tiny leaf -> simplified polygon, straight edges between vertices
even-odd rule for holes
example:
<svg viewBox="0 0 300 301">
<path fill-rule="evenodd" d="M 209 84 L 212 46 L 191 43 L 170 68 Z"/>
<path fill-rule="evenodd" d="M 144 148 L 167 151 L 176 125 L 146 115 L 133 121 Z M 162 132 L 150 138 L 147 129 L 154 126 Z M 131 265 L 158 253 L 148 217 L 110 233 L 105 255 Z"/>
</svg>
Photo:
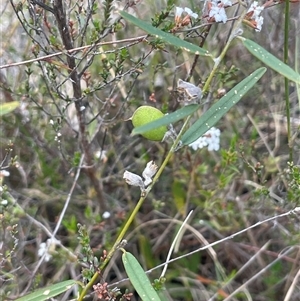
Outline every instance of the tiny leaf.
<svg viewBox="0 0 300 301">
<path fill-rule="evenodd" d="M 34 292 L 17 299 L 14 301 L 42 301 L 47 300 L 60 294 L 70 289 L 74 285 L 80 282 L 73 280 L 68 280 L 40 289 L 39 289 Z"/>
<path fill-rule="evenodd" d="M 200 108 L 200 105 L 197 105 L 193 104 L 184 107 L 172 113 L 168 114 L 163 117 L 146 124 L 142 126 L 136 128 L 132 131 L 132 135 L 141 134 L 159 127 L 169 125 L 178 121 L 190 115 L 196 111 Z"/>
<path fill-rule="evenodd" d="M 204 134 L 222 118 L 234 105 L 238 103 L 241 99 L 254 85 L 263 75 L 266 71 L 266 68 L 263 67 L 258 69 L 251 74 L 243 80 L 233 88 L 199 118 L 183 135 L 181 140 L 183 145 L 189 145 L 200 137 Z"/>
<path fill-rule="evenodd" d="M 159 38 L 165 42 L 182 49 L 195 54 L 203 56 L 210 56 L 211 58 L 211 54 L 208 51 L 201 48 L 191 43 L 185 41 L 169 33 L 163 31 L 155 27 L 154 27 L 150 24 L 143 21 L 131 15 L 124 11 L 120 11 L 119 14 L 126 20 L 132 23 L 143 30 L 152 35 L 158 38 Z"/>
<path fill-rule="evenodd" d="M 262 47 L 256 43 L 251 40 L 243 38 L 239 38 L 241 39 L 243 44 L 251 54 L 252 54 L 260 60 L 265 64 L 280 74 L 292 81 L 296 82 L 300 85 L 300 74 L 295 71 L 290 67 L 281 61 Z"/>
<path fill-rule="evenodd" d="M 160 299 L 157 293 L 151 284 L 150 281 L 139 263 L 136 259 L 132 254 L 128 252 L 124 252 L 122 256 L 122 260 L 127 274 L 133 286 L 140 297 L 143 301 L 160 301 Z"/>
</svg>

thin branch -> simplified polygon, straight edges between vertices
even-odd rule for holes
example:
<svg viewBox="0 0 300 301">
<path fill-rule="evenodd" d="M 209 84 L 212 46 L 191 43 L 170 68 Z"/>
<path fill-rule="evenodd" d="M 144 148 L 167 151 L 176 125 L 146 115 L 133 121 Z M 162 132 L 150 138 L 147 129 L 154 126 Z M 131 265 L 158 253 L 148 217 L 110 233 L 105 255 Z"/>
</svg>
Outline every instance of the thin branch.
<svg viewBox="0 0 300 301">
<path fill-rule="evenodd" d="M 83 103 L 84 98 L 82 96 L 81 82 L 81 78 L 77 68 L 75 57 L 69 54 L 67 56 L 67 65 L 71 71 L 69 71 L 73 89 L 73 94 L 77 116 L 79 124 L 79 137 L 80 145 L 84 154 L 87 166 L 91 166 L 91 168 L 85 169 L 85 171 L 89 178 L 96 192 L 97 198 L 102 212 L 107 211 L 107 204 L 104 199 L 103 194 L 103 189 L 102 184 L 97 177 L 97 171 L 93 163 L 93 158 L 90 146 L 86 135 L 86 131 L 85 112 L 81 110 Z M 74 48 L 72 38 L 69 31 L 68 20 L 67 22 L 66 13 L 63 4 L 62 0 L 54 0 L 53 6 L 58 27 L 64 47 L 68 51 Z"/>
<path fill-rule="evenodd" d="M 69 49 L 66 51 L 62 51 L 55 53 L 32 59 L 24 61 L 2 65 L 1 64 L 0 69 L 4 69 L 28 64 L 39 61 L 46 61 L 47 59 L 62 55 L 62 54 L 66 54 L 66 55 L 74 53 L 72 52 L 82 51 L 97 46 L 109 45 L 116 44 L 131 42 L 135 42 L 134 41 L 138 42 L 144 40 L 147 36 L 148 35 L 144 35 L 138 37 L 125 39 L 117 41 L 100 42 L 95 44 Z"/>
</svg>

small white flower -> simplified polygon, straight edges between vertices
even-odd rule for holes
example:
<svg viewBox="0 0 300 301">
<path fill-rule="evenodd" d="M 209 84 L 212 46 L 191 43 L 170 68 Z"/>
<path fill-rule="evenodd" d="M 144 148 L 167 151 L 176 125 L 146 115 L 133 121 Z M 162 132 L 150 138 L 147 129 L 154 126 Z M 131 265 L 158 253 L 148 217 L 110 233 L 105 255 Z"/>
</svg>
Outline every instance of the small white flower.
<svg viewBox="0 0 300 301">
<path fill-rule="evenodd" d="M 0 186 L 0 192 L 3 192 L 3 186 Z"/>
<path fill-rule="evenodd" d="M 199 138 L 188 146 L 192 147 L 196 152 L 197 149 L 201 149 L 207 146 L 208 144 L 206 140 L 206 137 L 203 137 L 203 136 Z"/>
<path fill-rule="evenodd" d="M 258 2 L 256 1 L 254 1 L 251 5 L 247 12 L 248 13 L 253 11 L 254 13 L 253 15 L 253 19 L 257 18 L 262 11 L 263 11 L 264 7 L 262 6 L 258 6 Z"/>
<path fill-rule="evenodd" d="M 107 211 L 106 211 L 102 214 L 102 218 L 104 219 L 108 219 L 111 215 L 111 213 Z"/>
<path fill-rule="evenodd" d="M 128 184 L 131 185 L 135 186 L 139 186 L 142 191 L 144 191 L 146 186 L 147 186 L 152 182 L 152 178 L 155 174 L 158 168 L 158 166 L 153 162 L 155 161 L 151 161 L 147 163 L 146 167 L 143 172 L 142 175 L 144 179 L 144 182 L 142 179 L 139 175 L 126 171 L 124 172 L 123 177 Z"/>
<path fill-rule="evenodd" d="M 59 131 L 57 134 L 57 137 L 61 137 L 62 135 Z"/>
<path fill-rule="evenodd" d="M 9 177 L 10 176 L 10 172 L 6 170 L 1 170 L 0 173 L 0 177 Z"/>
<path fill-rule="evenodd" d="M 186 7 L 185 6 L 184 10 L 187 14 L 195 19 L 199 18 L 198 17 L 198 14 L 193 12 L 190 8 Z"/>
<path fill-rule="evenodd" d="M 145 180 L 144 183 L 145 186 L 147 186 L 152 182 L 152 178 L 155 174 L 157 172 L 158 166 L 153 162 L 155 161 L 151 161 L 147 163 L 146 167 L 143 172 L 142 175 Z"/>
<path fill-rule="evenodd" d="M 257 1 L 254 1 L 251 5 L 247 12 L 246 19 L 248 15 L 248 20 L 253 20 L 252 22 L 250 21 L 255 28 L 256 31 L 259 32 L 261 31 L 263 23 L 263 17 L 259 14 L 264 10 L 264 6 L 259 6 Z"/>
<path fill-rule="evenodd" d="M 180 7 L 175 7 L 175 19 L 176 17 L 180 18 L 182 15 L 184 11 L 184 9 Z"/>
<path fill-rule="evenodd" d="M 189 16 L 195 19 L 199 18 L 198 17 L 198 14 L 193 12 L 190 8 L 187 7 L 183 8 L 179 7 L 175 7 L 175 19 L 181 19 L 181 18 L 183 14 L 184 13 L 185 13 Z"/>
<path fill-rule="evenodd" d="M 126 183 L 133 186 L 137 186 L 141 188 L 141 190 L 144 190 L 144 184 L 142 179 L 139 175 L 132 173 L 128 171 L 125 171 L 123 175 L 124 180 L 125 178 Z"/>
<path fill-rule="evenodd" d="M 212 6 L 209 12 L 209 17 L 212 18 L 213 16 L 216 22 L 221 22 L 226 23 L 227 21 L 227 16 L 224 7 L 219 7 L 217 3 L 213 2 L 212 1 Z"/>
<path fill-rule="evenodd" d="M 257 18 L 255 19 L 257 20 L 255 20 L 257 24 L 256 23 L 256 27 L 255 31 L 260 32 L 262 28 L 263 22 L 263 17 L 261 16 Z"/>
<path fill-rule="evenodd" d="M 108 159 L 107 156 L 107 151 L 105 150 L 101 150 L 101 149 L 97 151 L 94 154 L 95 158 L 99 159 L 100 160 L 104 162 L 102 163 L 106 163 Z"/>
<path fill-rule="evenodd" d="M 188 146 L 192 147 L 195 150 L 207 147 L 208 151 L 218 151 L 220 147 L 220 130 L 214 127 L 213 127 L 202 136 Z"/>
<path fill-rule="evenodd" d="M 46 243 L 44 242 L 40 244 L 38 251 L 38 256 L 40 257 L 44 256 L 45 253 L 45 257 L 44 258 L 46 262 L 50 261 L 50 260 L 52 257 L 52 255 L 48 253 L 48 248 Z"/>
<path fill-rule="evenodd" d="M 6 206 L 8 205 L 8 200 L 4 199 L 1 201 L 1 205 Z"/>
<path fill-rule="evenodd" d="M 220 147 L 220 130 L 214 127 L 213 127 L 205 134 L 207 137 L 208 147 L 208 151 L 218 151 Z"/>
<path fill-rule="evenodd" d="M 47 252 L 46 243 L 44 242 L 40 244 L 38 251 L 38 256 L 41 257 Z M 48 261 L 49 261 L 49 259 L 53 256 L 49 255 L 51 257 L 46 260 L 46 257 L 45 258 L 46 261 Z"/>
<path fill-rule="evenodd" d="M 41 257 L 45 254 L 45 258 L 44 258 L 46 262 L 50 261 L 50 260 L 52 257 L 51 253 L 54 253 L 56 245 L 60 244 L 60 241 L 54 238 L 50 239 L 47 239 L 46 243 L 44 242 L 40 244 L 38 251 L 38 256 Z"/>
<path fill-rule="evenodd" d="M 80 111 L 83 111 L 87 108 L 85 106 L 81 106 L 80 109 Z"/>
<path fill-rule="evenodd" d="M 49 122 L 50 125 L 54 125 L 54 122 L 51 118 Z"/>
</svg>

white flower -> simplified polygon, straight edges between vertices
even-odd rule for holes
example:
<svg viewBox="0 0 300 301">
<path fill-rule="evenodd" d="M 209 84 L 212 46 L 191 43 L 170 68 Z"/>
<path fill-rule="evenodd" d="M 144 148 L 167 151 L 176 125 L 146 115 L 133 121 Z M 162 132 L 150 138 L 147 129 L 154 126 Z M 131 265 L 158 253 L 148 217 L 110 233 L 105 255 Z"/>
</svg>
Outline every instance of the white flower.
<svg viewBox="0 0 300 301">
<path fill-rule="evenodd" d="M 254 13 L 252 18 L 255 19 L 256 19 L 263 10 L 265 8 L 262 6 L 258 6 L 258 2 L 256 1 L 254 1 L 251 5 L 247 12 L 248 13 L 253 11 Z"/>
<path fill-rule="evenodd" d="M 187 14 L 195 19 L 199 18 L 198 17 L 198 14 L 193 12 L 190 8 L 186 7 L 185 6 L 184 10 Z"/>
<path fill-rule="evenodd" d="M 3 199 L 0 204 L 4 206 L 7 206 L 8 205 L 8 201 L 9 200 Z"/>
<path fill-rule="evenodd" d="M 40 244 L 38 251 L 38 256 L 41 257 L 45 255 L 44 259 L 46 262 L 50 261 L 50 260 L 52 257 L 51 253 L 54 253 L 56 245 L 60 244 L 60 241 L 55 239 L 56 238 L 51 238 L 53 239 L 47 239 L 46 243 L 44 242 Z"/>
<path fill-rule="evenodd" d="M 184 9 L 180 7 L 175 7 L 175 18 L 178 17 L 176 18 L 181 18 L 182 15 L 184 11 Z"/>
<path fill-rule="evenodd" d="M 205 148 L 203 147 L 207 147 L 208 151 L 218 151 L 220 147 L 220 130 L 214 127 L 213 127 L 208 131 L 202 136 L 188 146 L 192 147 L 195 150 Z"/>
<path fill-rule="evenodd" d="M 249 22 L 254 26 L 256 31 L 259 32 L 261 31 L 263 23 L 263 17 L 258 15 L 264 10 L 264 6 L 258 6 L 258 2 L 256 1 L 254 1 L 251 5 L 247 12 L 246 18 L 248 15 L 248 20 L 250 19 L 255 21 Z"/>
<path fill-rule="evenodd" d="M 106 211 L 102 214 L 102 218 L 104 219 L 108 219 L 111 215 L 111 213 L 107 211 Z"/>
<path fill-rule="evenodd" d="M 10 176 L 10 172 L 6 170 L 1 170 L 0 173 L 0 177 L 9 177 Z"/>
<path fill-rule="evenodd" d="M 201 149 L 207 146 L 207 142 L 205 137 L 201 137 L 197 139 L 197 140 L 190 144 L 188 145 L 196 151 L 197 149 Z"/>
<path fill-rule="evenodd" d="M 98 150 L 94 153 L 95 158 L 99 159 L 100 160 L 104 163 L 106 163 L 108 159 L 107 156 L 107 151 L 105 150 L 100 150 L 102 149 Z"/>
<path fill-rule="evenodd" d="M 48 262 L 52 257 L 52 255 L 48 253 L 48 249 L 46 243 L 44 242 L 40 244 L 38 251 L 38 256 L 41 257 L 45 254 L 46 254 L 45 257 L 45 261 Z"/>
<path fill-rule="evenodd" d="M 128 184 L 131 185 L 135 186 L 139 186 L 142 191 L 144 191 L 146 186 L 147 186 L 152 182 L 152 178 L 155 174 L 158 168 L 158 166 L 153 162 L 155 161 L 151 161 L 147 163 L 146 167 L 143 172 L 142 175 L 144 179 L 144 182 L 142 179 L 139 175 L 126 171 L 124 172 L 123 177 Z"/>
<path fill-rule="evenodd" d="M 0 172 L 0 176 L 5 177 L 9 177 L 10 176 L 10 172 L 6 170 L 1 170 Z"/>
<path fill-rule="evenodd" d="M 153 162 L 155 161 L 151 161 L 147 163 L 146 167 L 143 172 L 142 175 L 145 180 L 144 183 L 145 186 L 147 186 L 152 182 L 152 178 L 155 174 L 158 168 L 158 166 Z"/>
<path fill-rule="evenodd" d="M 51 119 L 49 122 L 50 125 L 54 125 L 54 121 Z"/>
<path fill-rule="evenodd" d="M 142 179 L 139 175 L 132 173 L 128 171 L 125 171 L 123 175 L 124 180 L 125 178 L 126 183 L 133 186 L 137 186 L 141 188 L 141 190 L 144 190 L 144 184 Z"/>
<path fill-rule="evenodd" d="M 217 3 L 213 2 L 212 1 L 212 6 L 209 12 L 209 17 L 212 18 L 213 16 L 216 22 L 221 22 L 226 23 L 227 21 L 227 16 L 224 7 L 219 7 Z"/>
<path fill-rule="evenodd" d="M 184 12 L 189 16 L 195 19 L 199 18 L 198 17 L 198 14 L 193 12 L 190 8 L 187 7 L 183 8 L 179 7 L 175 7 L 175 19 L 181 19 L 182 16 Z"/>
<path fill-rule="evenodd" d="M 263 22 L 263 17 L 261 16 L 257 18 L 255 19 L 257 20 L 255 20 L 257 24 L 256 23 L 256 27 L 255 31 L 260 32 L 262 28 Z"/>
</svg>

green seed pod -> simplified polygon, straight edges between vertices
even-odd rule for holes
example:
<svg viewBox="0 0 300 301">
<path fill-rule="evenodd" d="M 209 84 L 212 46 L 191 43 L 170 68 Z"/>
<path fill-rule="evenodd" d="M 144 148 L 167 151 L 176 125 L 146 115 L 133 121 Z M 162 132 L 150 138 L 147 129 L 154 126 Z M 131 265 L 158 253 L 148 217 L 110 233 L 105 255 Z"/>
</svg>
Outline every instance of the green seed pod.
<svg viewBox="0 0 300 301">
<path fill-rule="evenodd" d="M 153 107 L 149 106 L 140 106 L 134 113 L 131 119 L 134 127 L 138 127 L 147 124 L 164 116 L 164 114 L 159 110 Z M 165 126 L 161 126 L 161 127 L 151 130 L 142 134 L 141 135 L 147 139 L 149 140 L 158 141 L 162 141 L 162 140 L 164 136 L 167 131 L 167 127 Z"/>
</svg>

